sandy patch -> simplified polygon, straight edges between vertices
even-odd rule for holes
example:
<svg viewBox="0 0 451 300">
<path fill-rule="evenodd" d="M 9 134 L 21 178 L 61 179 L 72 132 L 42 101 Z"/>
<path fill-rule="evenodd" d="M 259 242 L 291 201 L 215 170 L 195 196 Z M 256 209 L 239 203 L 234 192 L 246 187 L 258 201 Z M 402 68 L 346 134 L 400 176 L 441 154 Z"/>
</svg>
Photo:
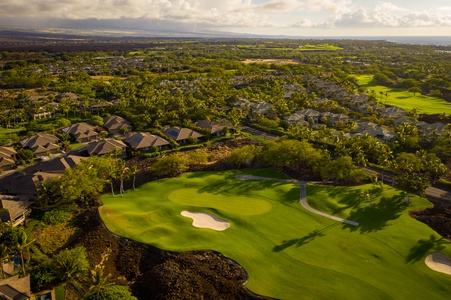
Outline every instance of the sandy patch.
<svg viewBox="0 0 451 300">
<path fill-rule="evenodd" d="M 193 224 L 191 224 L 195 227 L 202 228 L 207 228 L 212 229 L 218 231 L 223 231 L 230 227 L 230 223 L 217 217 L 212 214 L 203 212 L 193 211 L 182 211 L 181 214 L 183 216 L 188 217 L 193 219 Z"/>
<path fill-rule="evenodd" d="M 273 64 L 278 65 L 293 64 L 297 64 L 298 62 L 298 61 L 291 59 L 247 59 L 243 61 L 241 61 L 245 64 L 257 63 L 264 64 Z"/>
<path fill-rule="evenodd" d="M 432 253 L 425 258 L 425 264 L 430 268 L 435 271 L 451 275 L 451 258 L 441 253 Z"/>
</svg>

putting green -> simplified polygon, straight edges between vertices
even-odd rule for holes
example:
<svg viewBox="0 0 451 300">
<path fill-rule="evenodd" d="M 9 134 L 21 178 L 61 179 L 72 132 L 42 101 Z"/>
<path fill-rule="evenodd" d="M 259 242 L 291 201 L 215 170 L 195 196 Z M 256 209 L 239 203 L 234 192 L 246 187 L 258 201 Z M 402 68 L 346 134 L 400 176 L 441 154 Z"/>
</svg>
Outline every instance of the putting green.
<svg viewBox="0 0 451 300">
<path fill-rule="evenodd" d="M 374 197 L 370 208 L 367 203 L 361 203 L 360 191 L 368 189 L 370 185 L 358 187 L 307 186 L 307 195 L 310 205 L 325 212 L 359 222 L 361 226 L 357 227 L 340 223 L 306 211 L 299 204 L 299 186 L 292 183 L 260 180 L 242 181 L 235 179 L 236 174 L 247 174 L 268 177 L 277 177 L 277 171 L 271 170 L 232 171 L 188 173 L 176 178 L 150 182 L 133 191 L 127 191 L 123 197 L 103 196 L 101 215 L 107 227 L 116 234 L 172 251 L 184 251 L 204 249 L 216 250 L 240 263 L 250 275 L 246 287 L 258 294 L 284 299 L 362 299 L 366 298 L 379 299 L 448 299 L 451 292 L 451 276 L 433 271 L 425 265 L 424 259 L 429 253 L 438 252 L 451 256 L 451 245 L 424 224 L 409 217 L 409 210 L 425 208 L 431 205 L 425 198 L 413 197 L 411 206 L 406 206 L 400 192 L 387 186 Z M 191 219 L 179 214 L 184 210 L 210 213 L 230 223 L 230 227 L 223 231 L 193 227 Z M 249 214 L 251 205 L 258 214 Z"/>
</svg>

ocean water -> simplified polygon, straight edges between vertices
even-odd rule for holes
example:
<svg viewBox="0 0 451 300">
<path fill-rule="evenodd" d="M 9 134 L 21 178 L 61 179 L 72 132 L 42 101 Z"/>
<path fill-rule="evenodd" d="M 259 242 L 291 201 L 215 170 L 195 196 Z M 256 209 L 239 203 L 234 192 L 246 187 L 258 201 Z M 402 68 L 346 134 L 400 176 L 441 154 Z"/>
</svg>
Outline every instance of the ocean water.
<svg viewBox="0 0 451 300">
<path fill-rule="evenodd" d="M 382 37 L 380 38 L 388 41 L 391 42 L 406 44 L 432 45 L 449 46 L 451 45 L 451 36 L 393 36 L 391 37 Z"/>
</svg>

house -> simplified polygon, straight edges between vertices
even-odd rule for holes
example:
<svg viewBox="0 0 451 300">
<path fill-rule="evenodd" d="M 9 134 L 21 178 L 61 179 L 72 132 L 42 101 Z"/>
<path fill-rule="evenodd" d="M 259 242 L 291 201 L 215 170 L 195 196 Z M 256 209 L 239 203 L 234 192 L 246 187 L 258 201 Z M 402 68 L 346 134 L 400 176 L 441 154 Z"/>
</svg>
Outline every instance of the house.
<svg viewBox="0 0 451 300">
<path fill-rule="evenodd" d="M 299 114 L 305 116 L 305 121 L 316 124 L 319 123 L 320 115 L 321 114 L 317 111 L 312 109 L 305 109 L 303 110 L 295 112 Z"/>
<path fill-rule="evenodd" d="M 249 100 L 245 99 L 239 99 L 233 103 L 233 106 L 236 108 L 242 109 L 248 107 L 250 107 L 251 102 Z"/>
<path fill-rule="evenodd" d="M 29 300 L 31 296 L 30 276 L 20 278 L 17 274 L 16 276 L 15 276 L 0 280 L 0 299 Z"/>
<path fill-rule="evenodd" d="M 163 131 L 164 134 L 173 139 L 177 142 L 181 144 L 183 144 L 187 143 L 188 139 L 193 139 L 197 141 L 198 139 L 203 137 L 204 135 L 193 130 L 188 128 L 184 128 L 175 126 L 173 127 L 165 128 Z"/>
<path fill-rule="evenodd" d="M 299 85 L 295 84 L 286 84 L 283 86 L 284 90 L 284 98 L 286 99 L 290 99 L 294 93 L 301 91 L 306 92 L 306 89 L 303 87 Z"/>
<path fill-rule="evenodd" d="M 66 169 L 72 168 L 78 164 L 87 157 L 72 155 L 64 156 L 40 162 L 34 165 L 21 170 L 22 173 L 29 174 L 33 174 L 38 172 L 42 172 L 55 174 L 63 174 Z"/>
<path fill-rule="evenodd" d="M 16 164 L 16 163 L 13 159 L 5 158 L 0 156 L 0 174 L 4 171 L 10 170 L 15 168 Z"/>
<path fill-rule="evenodd" d="M 57 153 L 60 147 L 57 143 L 59 142 L 59 138 L 54 135 L 46 134 L 37 134 L 25 139 L 20 141 L 19 144 L 24 148 L 30 149 L 34 153 L 35 157 L 44 156 L 51 154 Z"/>
<path fill-rule="evenodd" d="M 368 135 L 379 139 L 385 142 L 388 142 L 393 140 L 396 136 L 396 134 L 381 126 L 371 122 L 357 122 L 357 127 L 354 131 L 355 135 L 362 135 L 360 136 Z"/>
<path fill-rule="evenodd" d="M 113 106 L 113 103 L 109 102 L 103 102 L 105 103 L 100 103 L 91 105 L 90 108 L 91 114 L 97 113 L 97 114 L 101 112 L 99 111 L 105 110 L 105 109 L 110 107 Z"/>
<path fill-rule="evenodd" d="M 37 199 L 41 182 L 49 180 L 53 178 L 59 177 L 61 174 L 43 172 L 39 172 L 33 173 L 14 172 L 14 173 L 4 177 L 0 178 L 0 192 L 6 194 L 22 196 L 28 199 Z"/>
<path fill-rule="evenodd" d="M 141 132 L 139 133 L 129 134 L 124 141 L 126 143 L 132 148 L 138 151 L 145 152 L 150 151 L 156 148 L 159 150 L 161 150 L 169 148 L 170 144 L 168 141 L 156 135 L 151 134 L 146 132 Z"/>
<path fill-rule="evenodd" d="M 371 104 L 367 95 L 363 94 L 354 94 L 350 96 L 350 101 L 349 99 L 348 105 L 350 108 L 363 114 L 366 114 L 368 110 L 368 107 L 371 107 Z"/>
<path fill-rule="evenodd" d="M 285 122 L 289 125 L 308 125 L 308 123 L 309 122 L 305 121 L 305 116 L 296 112 L 294 113 L 293 113 L 288 116 L 284 117 Z"/>
<path fill-rule="evenodd" d="M 17 153 L 15 149 L 11 147 L 0 146 L 0 157 L 11 159 L 13 160 L 17 158 L 16 157 Z"/>
<path fill-rule="evenodd" d="M 202 120 L 195 123 L 195 126 L 206 129 L 210 131 L 210 135 L 213 137 L 221 136 L 223 134 L 223 130 L 226 128 L 233 130 L 233 126 L 231 125 L 221 124 L 214 122 L 206 120 Z"/>
<path fill-rule="evenodd" d="M 113 115 L 109 117 L 104 119 L 104 123 L 103 127 L 105 127 L 108 131 L 109 132 L 113 134 L 118 134 L 126 132 L 130 132 L 133 128 L 130 122 L 119 116 Z"/>
<path fill-rule="evenodd" d="M 335 122 L 341 122 L 345 123 L 345 124 L 349 122 L 349 116 L 345 114 L 341 113 L 337 114 L 333 114 L 333 116 L 332 117 Z"/>
<path fill-rule="evenodd" d="M 0 178 L 0 192 L 6 194 L 21 196 L 21 199 L 36 199 L 38 196 L 40 187 L 42 182 L 48 180 L 61 176 L 66 169 L 73 167 L 82 161 L 85 157 L 69 155 L 51 159 L 53 160 L 44 161 L 23 169 L 19 172 L 15 172 L 4 177 Z"/>
<path fill-rule="evenodd" d="M 272 105 L 271 103 L 263 102 L 251 102 L 250 107 L 252 114 L 258 114 L 266 117 L 267 116 L 271 115 L 273 112 L 271 109 Z"/>
<path fill-rule="evenodd" d="M 109 138 L 109 139 L 102 140 L 90 142 L 86 147 L 86 151 L 87 151 L 89 155 L 99 155 L 112 154 L 116 156 L 117 157 L 125 157 L 126 155 L 126 149 L 127 147 L 125 143 L 121 141 Z M 121 151 L 116 154 L 114 149 L 118 149 Z"/>
<path fill-rule="evenodd" d="M 376 107 L 376 110 L 379 112 L 380 116 L 384 117 L 385 118 L 396 119 L 404 117 L 407 115 L 407 112 L 404 110 L 398 107 Z"/>
<path fill-rule="evenodd" d="M 97 140 L 99 134 L 96 130 L 96 127 L 93 126 L 83 122 L 75 124 L 64 128 L 61 131 L 70 135 L 75 141 L 79 141 L 83 143 L 89 142 L 92 141 Z"/>
<path fill-rule="evenodd" d="M 13 228 L 23 223 L 25 219 L 31 212 L 30 205 L 31 207 L 32 203 L 25 199 L 21 199 L 20 197 L 16 196 L 4 195 L 0 195 L 0 218 L 2 222 L 9 223 Z"/>
<path fill-rule="evenodd" d="M 434 132 L 438 135 L 442 135 L 444 130 L 446 126 L 445 124 L 438 122 L 436 123 L 431 124 L 425 123 L 423 123 L 417 126 L 421 131 L 423 135 L 427 135 L 432 132 Z"/>
<path fill-rule="evenodd" d="M 56 102 L 57 101 L 60 102 L 65 99 L 72 103 L 73 102 L 78 100 L 79 98 L 79 96 L 74 93 L 70 92 L 64 92 L 59 94 L 55 97 Z"/>
</svg>

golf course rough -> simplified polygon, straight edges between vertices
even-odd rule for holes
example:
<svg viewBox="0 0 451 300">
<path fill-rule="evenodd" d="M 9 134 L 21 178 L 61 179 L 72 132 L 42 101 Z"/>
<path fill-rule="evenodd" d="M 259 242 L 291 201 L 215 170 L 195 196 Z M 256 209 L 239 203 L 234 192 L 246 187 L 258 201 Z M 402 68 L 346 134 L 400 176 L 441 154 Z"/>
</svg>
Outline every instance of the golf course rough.
<svg viewBox="0 0 451 300">
<path fill-rule="evenodd" d="M 358 227 L 328 219 L 305 210 L 299 203 L 299 186 L 294 183 L 261 180 L 239 181 L 234 176 L 245 173 L 239 170 L 232 171 L 187 173 L 177 178 L 159 180 L 145 184 L 133 191 L 127 191 L 123 197 L 102 196 L 104 205 L 101 215 L 107 227 L 116 234 L 171 251 L 183 251 L 209 249 L 217 251 L 241 264 L 250 275 L 246 287 L 255 293 L 282 299 L 396 299 L 448 299 L 451 292 L 451 276 L 433 271 L 425 265 L 424 260 L 430 253 L 439 252 L 451 257 L 451 244 L 424 224 L 409 217 L 409 210 L 421 209 L 432 205 L 425 199 L 412 196 L 412 204 L 407 207 L 400 191 L 387 186 L 380 190 L 370 206 L 358 197 L 360 191 L 369 189 L 371 185 L 355 187 L 338 187 L 314 185 L 307 185 L 307 199 L 312 207 L 321 211 L 360 222 Z M 209 213 L 230 223 L 228 230 L 220 231 L 192 226 L 192 220 L 181 215 L 182 210 Z M 267 177 L 284 177 L 275 170 L 244 170 L 246 174 Z"/>
</svg>

